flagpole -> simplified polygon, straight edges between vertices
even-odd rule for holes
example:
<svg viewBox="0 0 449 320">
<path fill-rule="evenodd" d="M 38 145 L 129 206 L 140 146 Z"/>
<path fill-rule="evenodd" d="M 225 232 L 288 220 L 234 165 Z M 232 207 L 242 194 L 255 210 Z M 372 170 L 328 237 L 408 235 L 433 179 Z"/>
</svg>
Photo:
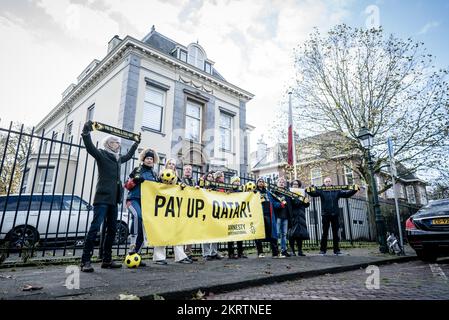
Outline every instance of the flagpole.
<svg viewBox="0 0 449 320">
<path fill-rule="evenodd" d="M 290 91 L 288 92 L 289 96 L 289 123 L 292 127 L 292 144 L 293 162 L 294 174 L 294 178 L 297 179 L 297 175 L 296 158 L 296 153 L 295 136 L 293 126 L 293 122 L 292 117 L 293 119 L 292 104 L 292 92 Z"/>
</svg>

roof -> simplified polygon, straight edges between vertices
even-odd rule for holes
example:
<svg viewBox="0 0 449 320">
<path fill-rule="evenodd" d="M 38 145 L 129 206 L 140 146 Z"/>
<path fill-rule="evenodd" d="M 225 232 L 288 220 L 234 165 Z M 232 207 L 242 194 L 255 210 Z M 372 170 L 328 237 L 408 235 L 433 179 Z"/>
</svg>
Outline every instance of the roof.
<svg viewBox="0 0 449 320">
<path fill-rule="evenodd" d="M 148 35 L 143 38 L 142 42 L 143 42 L 149 45 L 153 48 L 168 55 L 174 56 L 174 52 L 173 52 L 176 47 L 180 47 L 185 49 L 187 47 L 161 34 L 155 30 L 153 25 L 152 31 Z M 222 75 L 212 66 L 212 76 L 222 81 L 226 81 Z"/>
</svg>

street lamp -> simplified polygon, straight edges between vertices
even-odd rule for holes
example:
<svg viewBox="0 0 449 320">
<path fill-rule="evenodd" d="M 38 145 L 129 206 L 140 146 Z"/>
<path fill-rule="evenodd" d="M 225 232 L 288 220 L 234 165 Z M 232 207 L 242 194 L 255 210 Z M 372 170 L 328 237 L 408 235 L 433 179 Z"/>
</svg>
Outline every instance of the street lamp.
<svg viewBox="0 0 449 320">
<path fill-rule="evenodd" d="M 373 197 L 373 206 L 375 217 L 377 233 L 377 237 L 379 245 L 380 245 L 379 249 L 381 253 L 387 253 L 386 234 L 386 228 L 384 218 L 381 213 L 377 191 L 377 187 L 374 175 L 373 161 L 371 156 L 370 149 L 373 144 L 373 135 L 366 127 L 362 127 L 359 132 L 358 137 L 357 137 L 361 144 L 364 149 L 366 150 L 368 167 L 370 172 Z"/>
</svg>

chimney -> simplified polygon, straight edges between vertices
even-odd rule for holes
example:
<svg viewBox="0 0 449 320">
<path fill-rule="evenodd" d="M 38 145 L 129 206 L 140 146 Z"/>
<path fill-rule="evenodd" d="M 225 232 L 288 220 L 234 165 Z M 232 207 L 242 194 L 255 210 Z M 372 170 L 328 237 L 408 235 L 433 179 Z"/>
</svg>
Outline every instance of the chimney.
<svg viewBox="0 0 449 320">
<path fill-rule="evenodd" d="M 122 40 L 120 39 L 118 35 L 115 35 L 108 43 L 108 53 L 112 51 L 117 45 L 121 43 Z"/>
<path fill-rule="evenodd" d="M 258 140 L 257 145 L 256 158 L 257 162 L 259 162 L 266 157 L 267 153 L 267 144 L 263 141 L 263 137 Z"/>
</svg>

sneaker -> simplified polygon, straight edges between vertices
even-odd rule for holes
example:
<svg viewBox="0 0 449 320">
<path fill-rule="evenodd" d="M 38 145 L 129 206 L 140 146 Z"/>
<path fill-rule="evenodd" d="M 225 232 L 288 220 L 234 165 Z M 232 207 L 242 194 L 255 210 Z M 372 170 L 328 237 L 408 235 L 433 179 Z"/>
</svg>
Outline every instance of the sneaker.
<svg viewBox="0 0 449 320">
<path fill-rule="evenodd" d="M 108 269 L 114 269 L 121 268 L 122 266 L 122 264 L 117 263 L 113 261 L 109 262 L 102 262 L 101 267 L 101 268 Z"/>
<path fill-rule="evenodd" d="M 286 258 L 287 256 L 282 253 L 278 255 L 278 258 Z"/>
<path fill-rule="evenodd" d="M 258 253 L 258 258 L 265 258 L 265 254 L 264 253 L 260 253 L 259 255 Z"/>
<path fill-rule="evenodd" d="M 179 261 L 177 262 L 179 263 L 188 264 L 192 264 L 193 262 L 192 260 L 187 257 Z"/>
<path fill-rule="evenodd" d="M 290 251 L 290 256 L 296 256 L 296 253 L 292 251 L 291 253 Z"/>
<path fill-rule="evenodd" d="M 81 271 L 84 272 L 94 272 L 94 268 L 91 266 L 91 262 L 89 261 L 82 263 L 81 266 Z"/>
<path fill-rule="evenodd" d="M 198 259 L 192 255 L 188 255 L 188 258 L 193 261 L 198 261 Z"/>
<path fill-rule="evenodd" d="M 212 256 L 206 256 L 202 258 L 205 260 L 203 261 L 210 261 L 214 260 L 214 257 Z"/>
<path fill-rule="evenodd" d="M 298 256 L 307 256 L 302 252 L 298 252 Z"/>
<path fill-rule="evenodd" d="M 340 256 L 344 254 L 340 251 L 336 251 L 338 252 L 334 252 L 335 257 L 336 256 Z"/>
<path fill-rule="evenodd" d="M 281 254 L 286 257 L 290 257 L 291 256 L 287 251 L 283 251 Z"/>
<path fill-rule="evenodd" d="M 161 265 L 167 265 L 167 261 L 165 260 L 158 260 L 154 263 L 156 264 Z"/>
</svg>

